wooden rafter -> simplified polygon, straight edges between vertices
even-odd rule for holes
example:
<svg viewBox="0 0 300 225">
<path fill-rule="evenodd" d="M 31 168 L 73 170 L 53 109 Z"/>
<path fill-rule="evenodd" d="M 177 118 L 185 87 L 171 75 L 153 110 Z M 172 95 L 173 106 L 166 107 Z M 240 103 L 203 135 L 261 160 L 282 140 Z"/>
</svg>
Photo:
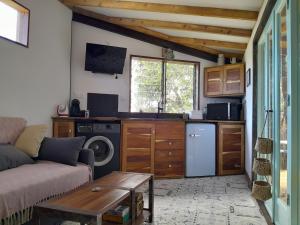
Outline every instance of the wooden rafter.
<svg viewBox="0 0 300 225">
<path fill-rule="evenodd" d="M 201 32 L 219 34 L 225 35 L 229 35 L 245 37 L 250 37 L 252 32 L 252 30 L 248 29 L 244 29 L 225 27 L 218 26 L 204 25 L 197 24 L 183 23 L 178 22 L 162 21 L 158 20 L 142 19 L 128 18 L 114 17 L 110 17 L 110 20 L 121 25 L 134 26 L 152 27 L 157 28 L 174 29 L 179 30 L 190 31 Z"/>
<path fill-rule="evenodd" d="M 247 44 L 245 43 L 241 43 L 224 41 L 205 39 L 192 38 L 180 37 L 176 37 L 172 36 L 171 40 L 174 41 L 180 41 L 189 45 L 200 45 L 213 47 L 217 47 L 231 49 L 243 50 L 243 51 L 247 48 Z"/>
<path fill-rule="evenodd" d="M 193 46 L 193 47 L 197 46 L 214 47 L 218 47 L 232 49 L 245 50 L 247 46 L 248 45 L 244 43 L 240 43 L 223 41 L 212 40 L 202 39 L 193 38 L 179 37 L 169 35 L 159 32 L 148 29 L 142 26 L 136 26 L 129 23 L 130 24 L 120 24 L 119 21 L 114 19 L 116 18 L 107 16 L 93 12 L 80 8 L 75 7 L 73 10 L 84 15 L 89 16 L 115 24 L 119 25 L 133 28 L 138 29 L 143 29 L 143 31 L 150 35 L 156 36 L 163 39 L 167 39 L 174 42 L 183 44 L 187 46 Z"/>
<path fill-rule="evenodd" d="M 169 41 L 186 46 L 192 48 L 206 52 L 214 55 L 223 54 L 228 58 L 232 57 L 236 57 L 240 59 L 244 56 L 243 55 L 238 53 L 229 53 L 221 51 L 211 48 L 208 47 L 196 42 L 195 40 L 201 40 L 199 39 L 192 40 L 185 38 L 180 38 L 172 36 L 159 32 L 140 26 L 136 26 L 122 25 L 122 26 L 142 33 L 158 38 Z M 108 22 L 113 24 L 120 25 L 115 21 L 111 20 L 111 17 L 110 17 L 100 14 L 83 9 L 74 7 L 76 8 L 72 9 L 76 12 L 86 16 Z"/>
<path fill-rule="evenodd" d="M 201 45 L 198 44 L 192 45 L 180 40 L 175 40 L 173 36 L 167 35 L 160 32 L 154 31 L 150 29 L 142 27 L 128 26 L 127 27 L 129 28 L 146 34 L 157 37 L 163 39 L 171 41 L 176 43 L 181 44 L 185 46 L 195 48 L 195 49 L 210 53 L 215 55 L 222 54 L 229 58 L 233 57 L 242 58 L 242 54 L 234 53 L 229 53 L 221 51 Z"/>
<path fill-rule="evenodd" d="M 69 6 L 83 6 L 102 7 L 107 8 L 122 9 L 144 11 L 179 14 L 190 15 L 211 17 L 224 18 L 244 20 L 256 21 L 258 17 L 258 12 L 256 11 L 239 10 L 233 9 L 214 8 L 208 7 L 201 7 L 180 5 L 166 4 L 155 3 L 141 2 L 128 1 L 106 0 L 60 0 L 65 4 Z"/>
</svg>

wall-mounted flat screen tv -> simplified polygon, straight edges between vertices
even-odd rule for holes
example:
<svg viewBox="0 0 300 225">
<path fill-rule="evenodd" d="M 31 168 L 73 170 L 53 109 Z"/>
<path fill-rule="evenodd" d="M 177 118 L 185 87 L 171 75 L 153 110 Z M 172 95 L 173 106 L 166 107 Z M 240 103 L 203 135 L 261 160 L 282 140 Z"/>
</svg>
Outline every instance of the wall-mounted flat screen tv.
<svg viewBox="0 0 300 225">
<path fill-rule="evenodd" d="M 99 73 L 112 74 L 110 75 L 117 74 L 122 74 L 123 72 L 124 64 L 126 56 L 127 49 L 125 48 L 111 46 L 88 43 L 86 45 L 86 50 L 85 69 L 86 71 L 90 71 L 94 73 Z"/>
</svg>

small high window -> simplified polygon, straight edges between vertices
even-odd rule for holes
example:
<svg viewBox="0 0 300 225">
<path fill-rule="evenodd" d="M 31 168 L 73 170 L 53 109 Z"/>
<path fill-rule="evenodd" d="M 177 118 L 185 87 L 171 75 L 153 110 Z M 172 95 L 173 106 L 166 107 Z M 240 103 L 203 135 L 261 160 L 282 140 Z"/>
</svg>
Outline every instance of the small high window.
<svg viewBox="0 0 300 225">
<path fill-rule="evenodd" d="M 26 8 L 20 4 L 15 1 L 11 0 L 0 0 L 0 37 L 9 40 L 27 47 L 28 45 L 29 22 L 30 11 Z"/>
</svg>

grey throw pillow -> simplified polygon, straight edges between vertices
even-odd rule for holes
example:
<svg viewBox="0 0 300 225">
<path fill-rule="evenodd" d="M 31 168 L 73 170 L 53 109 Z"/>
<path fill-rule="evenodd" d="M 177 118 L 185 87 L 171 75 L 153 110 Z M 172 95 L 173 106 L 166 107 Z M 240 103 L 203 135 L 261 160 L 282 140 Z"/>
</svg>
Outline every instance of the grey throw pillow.
<svg viewBox="0 0 300 225">
<path fill-rule="evenodd" d="M 78 161 L 79 155 L 85 141 L 85 137 L 63 138 L 49 138 L 45 137 L 43 141 L 39 152 L 39 157 L 37 157 L 41 160 L 53 161 L 54 162 L 65 164 L 73 166 L 76 166 Z"/>
<path fill-rule="evenodd" d="M 0 145 L 0 171 L 1 171 L 18 167 L 22 165 L 35 163 L 34 162 L 34 160 L 30 158 L 27 154 L 16 148 L 15 146 L 11 145 Z"/>
</svg>

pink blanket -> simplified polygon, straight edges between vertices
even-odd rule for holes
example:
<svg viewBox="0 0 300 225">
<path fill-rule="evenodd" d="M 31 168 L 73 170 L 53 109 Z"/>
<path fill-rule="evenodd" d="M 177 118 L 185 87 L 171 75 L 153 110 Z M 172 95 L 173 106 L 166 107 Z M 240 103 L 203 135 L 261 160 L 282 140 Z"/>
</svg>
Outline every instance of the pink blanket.
<svg viewBox="0 0 300 225">
<path fill-rule="evenodd" d="M 6 218 L 15 213 L 33 206 L 45 199 L 73 190 L 90 181 L 91 177 L 91 169 L 86 165 L 80 164 L 76 167 L 45 161 L 39 161 L 38 163 L 30 165 L 24 165 L 20 167 L 0 172 L 0 219 Z"/>
</svg>

